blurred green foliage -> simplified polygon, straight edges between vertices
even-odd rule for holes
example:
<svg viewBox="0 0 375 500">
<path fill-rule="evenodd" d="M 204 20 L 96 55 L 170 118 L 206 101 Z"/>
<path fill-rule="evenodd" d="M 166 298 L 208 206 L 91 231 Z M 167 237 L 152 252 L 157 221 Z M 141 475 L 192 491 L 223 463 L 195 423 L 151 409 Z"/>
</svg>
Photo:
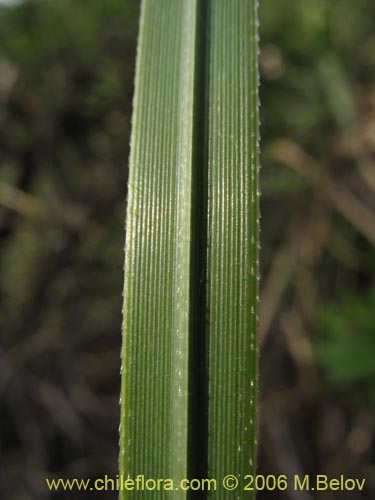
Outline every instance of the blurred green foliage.
<svg viewBox="0 0 375 500">
<path fill-rule="evenodd" d="M 262 47 L 261 62 L 263 81 L 268 83 L 262 88 L 262 124 L 263 134 L 280 134 L 282 124 L 282 132 L 319 154 L 326 152 L 331 145 L 331 137 L 324 134 L 329 129 L 331 136 L 337 126 L 342 124 L 334 110 L 344 103 L 345 119 L 347 123 L 355 112 L 360 90 L 358 83 L 369 85 L 374 81 L 375 43 L 373 32 L 374 5 L 370 0 L 359 0 L 355 2 L 348 0 L 305 0 L 301 1 L 285 0 L 278 0 L 277 5 L 272 0 L 262 0 L 260 4 L 261 36 Z"/>
<path fill-rule="evenodd" d="M 353 296 L 346 296 L 335 305 L 329 304 L 322 306 L 318 315 L 322 341 L 317 353 L 327 373 L 328 380 L 339 390 L 344 391 L 347 400 L 354 400 L 358 405 L 358 397 L 367 399 L 370 395 L 375 403 L 375 333 L 374 326 L 375 292 L 373 288 L 367 297 Z"/>
</svg>

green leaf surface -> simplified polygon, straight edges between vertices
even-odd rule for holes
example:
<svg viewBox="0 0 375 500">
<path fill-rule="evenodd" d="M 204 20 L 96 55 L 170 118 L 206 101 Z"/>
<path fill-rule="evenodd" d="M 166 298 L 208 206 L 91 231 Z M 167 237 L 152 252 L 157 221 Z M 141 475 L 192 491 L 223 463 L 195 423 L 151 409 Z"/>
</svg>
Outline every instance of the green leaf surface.
<svg viewBox="0 0 375 500">
<path fill-rule="evenodd" d="M 144 0 L 142 6 L 137 62 L 132 132 L 126 230 L 121 424 L 120 439 L 120 473 L 127 477 L 172 478 L 177 486 L 182 478 L 214 478 L 219 482 L 216 491 L 198 493 L 198 498 L 230 499 L 251 498 L 251 492 L 227 492 L 222 486 L 222 478 L 229 473 L 241 477 L 254 472 L 255 463 L 256 423 L 258 273 L 258 96 L 256 0 L 214 0 L 206 2 L 195 0 Z M 144 498 L 191 498 L 189 493 L 179 489 L 170 493 L 163 491 L 144 492 L 122 491 L 121 499 Z"/>
</svg>

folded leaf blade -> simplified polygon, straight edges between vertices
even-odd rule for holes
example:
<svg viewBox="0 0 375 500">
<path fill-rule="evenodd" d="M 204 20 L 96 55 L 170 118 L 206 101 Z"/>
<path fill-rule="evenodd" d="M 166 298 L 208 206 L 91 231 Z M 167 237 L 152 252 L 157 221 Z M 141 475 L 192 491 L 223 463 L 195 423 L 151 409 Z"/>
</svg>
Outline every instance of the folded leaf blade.
<svg viewBox="0 0 375 500">
<path fill-rule="evenodd" d="M 199 498 L 249 498 L 248 492 L 225 492 L 220 481 L 227 474 L 244 475 L 254 472 L 256 419 L 258 246 L 258 146 L 256 0 L 143 0 L 142 8 L 134 102 L 127 215 L 124 299 L 122 397 L 120 447 L 120 472 L 126 477 L 172 478 L 178 487 L 180 479 L 191 477 L 210 477 L 218 480 L 217 491 L 201 492 Z M 170 494 L 175 499 L 191 498 L 187 492 L 179 489 Z M 120 494 L 121 499 L 136 498 L 140 493 L 128 491 Z M 154 490 L 149 498 L 165 498 L 166 492 Z"/>
</svg>

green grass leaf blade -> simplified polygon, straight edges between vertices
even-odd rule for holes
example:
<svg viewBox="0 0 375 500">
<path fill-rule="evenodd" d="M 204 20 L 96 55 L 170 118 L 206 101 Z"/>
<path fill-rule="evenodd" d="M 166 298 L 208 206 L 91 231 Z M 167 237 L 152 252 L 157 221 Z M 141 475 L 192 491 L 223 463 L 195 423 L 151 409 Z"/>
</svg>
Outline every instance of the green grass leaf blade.
<svg viewBox="0 0 375 500">
<path fill-rule="evenodd" d="M 189 287 L 189 278 L 192 151 L 195 31 L 196 2 L 144 1 L 141 19 L 131 149 L 127 227 L 124 302 L 124 324 L 121 450 L 120 466 L 122 474 L 134 477 L 139 474 L 155 478 L 169 477 L 173 479 L 187 476 L 187 459 Z M 161 491 L 154 498 L 164 497 Z M 184 498 L 183 492 L 175 497 Z"/>
<path fill-rule="evenodd" d="M 209 422 L 208 463 L 210 476 L 219 478 L 229 474 L 242 475 L 254 473 L 257 369 L 258 243 L 258 96 L 256 2 L 236 0 L 216 0 L 211 2 L 210 25 L 209 82 L 209 147 L 208 169 L 209 181 L 208 206 L 209 220 L 208 281 L 209 301 Z M 222 491 L 215 494 L 214 499 L 240 498 L 239 493 Z"/>
<path fill-rule="evenodd" d="M 228 493 L 221 486 L 221 479 L 227 474 L 245 475 L 253 472 L 255 464 L 258 274 L 258 86 L 255 0 L 175 1 L 144 0 L 142 6 L 135 87 L 127 213 L 124 299 L 122 392 L 120 446 L 120 473 L 125 477 L 172 478 L 176 484 L 185 477 L 211 477 L 218 480 L 218 489 L 201 498 L 250 498 L 240 491 Z M 188 493 L 177 489 L 172 496 L 177 499 L 191 498 Z M 122 499 L 137 498 L 138 491 L 120 493 Z M 165 498 L 166 492 L 154 491 L 151 498 Z"/>
</svg>

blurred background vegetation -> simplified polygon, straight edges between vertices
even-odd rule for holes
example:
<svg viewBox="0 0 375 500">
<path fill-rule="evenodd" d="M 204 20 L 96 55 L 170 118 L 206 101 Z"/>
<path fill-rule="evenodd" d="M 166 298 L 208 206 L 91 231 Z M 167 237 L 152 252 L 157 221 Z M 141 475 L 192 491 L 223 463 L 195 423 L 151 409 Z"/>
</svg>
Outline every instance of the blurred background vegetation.
<svg viewBox="0 0 375 500">
<path fill-rule="evenodd" d="M 0 3 L 0 442 L 0 489 L 4 498 L 15 500 L 46 500 L 50 498 L 90 498 L 90 494 L 66 493 L 53 496 L 45 489 L 45 476 L 98 477 L 117 474 L 120 366 L 124 223 L 135 51 L 140 3 L 134 0 L 33 0 Z M 340 493 L 340 499 L 372 498 L 375 476 L 372 452 L 374 443 L 375 353 L 375 250 L 375 94 L 374 77 L 375 59 L 374 6 L 370 0 L 264 0 L 260 2 L 262 156 L 262 241 L 259 474 L 340 474 L 368 480 L 364 493 Z M 290 492 L 260 493 L 258 499 L 337 499 L 333 492 Z M 116 493 L 100 494 L 101 498 L 116 499 Z"/>
</svg>

